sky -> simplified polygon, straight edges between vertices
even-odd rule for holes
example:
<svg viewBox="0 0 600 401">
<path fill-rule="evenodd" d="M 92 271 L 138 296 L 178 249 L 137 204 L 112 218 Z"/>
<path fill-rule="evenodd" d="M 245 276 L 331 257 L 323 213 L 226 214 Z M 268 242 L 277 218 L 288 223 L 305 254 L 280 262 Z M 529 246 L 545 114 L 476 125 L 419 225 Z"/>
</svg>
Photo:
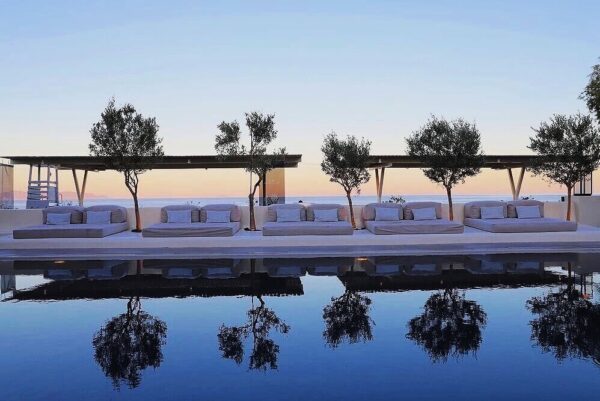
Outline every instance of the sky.
<svg viewBox="0 0 600 401">
<path fill-rule="evenodd" d="M 451 119 L 461 117 L 478 125 L 486 154 L 526 154 L 532 127 L 556 113 L 588 112 L 579 97 L 593 65 L 600 61 L 599 1 L 441 1 L 419 2 L 387 1 L 164 1 L 0 1 L 0 155 L 88 155 L 89 130 L 113 95 L 118 104 L 132 103 L 143 115 L 157 117 L 166 155 L 214 154 L 214 138 L 220 121 L 242 120 L 246 111 L 274 113 L 279 134 L 276 146 L 285 146 L 289 152 L 304 155 L 300 168 L 286 172 L 287 193 L 295 195 L 340 195 L 342 190 L 320 171 L 322 139 L 331 131 L 365 137 L 372 141 L 372 154 L 405 154 L 405 138 L 424 124 L 431 114 Z M 143 197 L 237 196 L 247 193 L 247 178 L 242 171 L 152 171 L 143 176 L 140 191 Z M 443 189 L 428 181 L 418 169 L 386 171 L 385 194 L 443 194 Z M 486 171 L 456 188 L 455 193 L 476 194 L 510 193 L 506 171 Z M 89 177 L 87 193 L 115 196 L 128 196 L 121 179 L 116 173 L 95 173 Z M 527 175 L 523 194 L 563 192 L 561 188 Z M 26 170 L 22 166 L 15 171 L 15 190 L 26 189 Z M 70 175 L 63 172 L 61 191 L 73 191 Z M 374 179 L 363 187 L 364 194 L 375 194 Z"/>
</svg>

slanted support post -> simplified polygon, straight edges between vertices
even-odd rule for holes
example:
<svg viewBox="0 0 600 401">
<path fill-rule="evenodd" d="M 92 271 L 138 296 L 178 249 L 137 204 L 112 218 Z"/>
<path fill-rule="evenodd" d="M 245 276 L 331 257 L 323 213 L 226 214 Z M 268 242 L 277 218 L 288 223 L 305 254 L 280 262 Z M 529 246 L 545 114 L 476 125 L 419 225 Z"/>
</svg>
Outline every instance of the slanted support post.
<svg viewBox="0 0 600 401">
<path fill-rule="evenodd" d="M 526 168 L 522 167 L 520 170 L 519 177 L 517 182 L 515 186 L 515 183 L 513 174 L 511 168 L 507 168 L 511 189 L 513 200 L 518 200 L 520 195 L 521 190 L 525 172 Z"/>
<path fill-rule="evenodd" d="M 380 191 L 379 174 L 379 170 L 377 167 L 375 170 L 375 174 L 376 188 L 377 202 L 380 203 L 381 201 Z"/>
<path fill-rule="evenodd" d="M 77 175 L 76 169 L 73 168 L 72 171 L 76 192 L 78 198 L 78 202 L 80 207 L 83 207 L 85 195 L 86 186 L 87 182 L 88 170 L 84 170 L 84 174 L 81 188 L 79 182 Z"/>
<path fill-rule="evenodd" d="M 385 167 L 382 167 L 381 172 L 379 186 L 378 198 L 378 202 L 381 202 L 383 187 L 384 181 Z"/>
</svg>

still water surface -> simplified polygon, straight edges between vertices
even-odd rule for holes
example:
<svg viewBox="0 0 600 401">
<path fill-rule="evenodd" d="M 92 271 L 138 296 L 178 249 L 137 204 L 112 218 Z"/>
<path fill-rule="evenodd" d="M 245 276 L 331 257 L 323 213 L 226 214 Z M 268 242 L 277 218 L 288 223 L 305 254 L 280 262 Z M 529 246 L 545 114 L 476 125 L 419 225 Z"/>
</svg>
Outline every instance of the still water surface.
<svg viewBox="0 0 600 401">
<path fill-rule="evenodd" d="M 58 261 L 0 261 L 2 296 L 0 304 L 1 384 L 3 400 L 163 400 L 212 399 L 233 400 L 498 399 L 594 399 L 600 379 L 600 308 L 597 295 L 598 255 L 495 255 L 436 257 L 393 257 L 230 260 Z"/>
</svg>

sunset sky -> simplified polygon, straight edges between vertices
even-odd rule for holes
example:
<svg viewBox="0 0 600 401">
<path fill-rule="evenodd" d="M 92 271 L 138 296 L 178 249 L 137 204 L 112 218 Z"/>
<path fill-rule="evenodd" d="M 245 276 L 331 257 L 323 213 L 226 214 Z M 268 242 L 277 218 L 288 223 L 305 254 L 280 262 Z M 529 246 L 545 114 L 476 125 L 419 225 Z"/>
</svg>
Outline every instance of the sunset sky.
<svg viewBox="0 0 600 401">
<path fill-rule="evenodd" d="M 144 115 L 157 117 L 166 154 L 212 154 L 217 124 L 223 120 L 243 120 L 243 112 L 255 110 L 275 114 L 279 135 L 277 146 L 286 146 L 289 152 L 303 154 L 303 164 L 287 174 L 287 192 L 293 195 L 321 195 L 341 193 L 319 170 L 322 137 L 332 131 L 366 137 L 372 141 L 372 154 L 404 154 L 406 136 L 423 124 L 431 113 L 448 118 L 462 117 L 478 124 L 486 154 L 526 154 L 532 127 L 556 113 L 588 112 L 578 97 L 600 55 L 599 1 L 450 1 L 428 2 L 377 1 L 165 1 L 0 1 L 0 115 L 1 155 L 88 155 L 89 131 L 112 95 L 119 103 L 130 102 Z M 142 197 L 245 195 L 248 179 L 239 171 L 191 171 L 152 171 L 142 178 Z M 385 194 L 442 194 L 441 189 L 425 179 L 419 170 L 387 172 Z M 456 188 L 456 193 L 509 194 L 506 172 L 487 172 Z M 116 173 L 91 174 L 87 192 L 112 196 L 128 196 L 121 179 Z M 523 195 L 562 191 L 538 179 L 526 178 Z M 25 167 L 16 169 L 15 190 L 25 190 Z M 63 173 L 61 191 L 73 191 L 71 176 Z M 365 194 L 376 193 L 373 181 L 364 187 Z"/>
</svg>

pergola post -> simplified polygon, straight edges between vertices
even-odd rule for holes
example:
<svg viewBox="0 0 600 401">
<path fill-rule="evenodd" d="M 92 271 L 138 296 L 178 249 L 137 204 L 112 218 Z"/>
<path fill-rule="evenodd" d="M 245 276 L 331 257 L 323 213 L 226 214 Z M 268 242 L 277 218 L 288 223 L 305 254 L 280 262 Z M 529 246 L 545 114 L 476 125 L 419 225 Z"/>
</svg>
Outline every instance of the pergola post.
<svg viewBox="0 0 600 401">
<path fill-rule="evenodd" d="M 380 165 L 376 167 L 371 167 L 375 172 L 376 193 L 377 197 L 377 202 L 381 202 L 382 195 L 383 191 L 384 178 L 385 172 L 385 168 L 389 166 L 390 165 Z M 381 173 L 380 171 L 381 168 Z"/>
<path fill-rule="evenodd" d="M 376 188 L 377 202 L 379 203 L 381 202 L 379 182 L 379 169 L 377 168 L 375 168 L 375 174 Z"/>
<path fill-rule="evenodd" d="M 88 170 L 84 170 L 84 175 L 82 183 L 82 185 L 80 188 L 79 181 L 77 175 L 76 169 L 74 167 L 72 170 L 76 192 L 78 199 L 79 206 L 82 207 L 84 203 L 85 192 L 87 180 L 88 172 Z"/>
<path fill-rule="evenodd" d="M 513 198 L 513 200 L 518 200 L 521 190 L 525 172 L 526 168 L 525 167 L 521 167 L 521 168 L 518 180 L 516 186 L 515 184 L 514 177 L 512 172 L 512 168 L 507 168 L 507 173 L 508 171 L 510 185 Z"/>
</svg>

